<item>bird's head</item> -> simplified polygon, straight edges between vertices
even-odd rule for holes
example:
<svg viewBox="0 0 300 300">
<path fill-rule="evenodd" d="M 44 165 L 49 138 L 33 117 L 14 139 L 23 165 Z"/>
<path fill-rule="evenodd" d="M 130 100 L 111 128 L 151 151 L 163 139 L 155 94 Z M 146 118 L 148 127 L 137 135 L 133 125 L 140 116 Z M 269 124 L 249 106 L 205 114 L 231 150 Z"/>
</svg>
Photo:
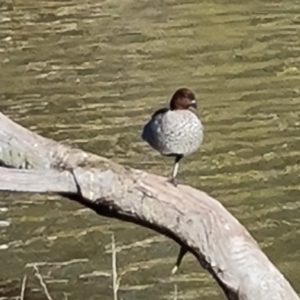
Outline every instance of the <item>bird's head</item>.
<svg viewBox="0 0 300 300">
<path fill-rule="evenodd" d="M 197 104 L 195 95 L 190 89 L 186 88 L 181 88 L 177 90 L 176 91 L 173 95 L 170 101 L 170 109 L 173 110 L 177 110 L 188 109 L 192 107 L 197 108 Z"/>
</svg>

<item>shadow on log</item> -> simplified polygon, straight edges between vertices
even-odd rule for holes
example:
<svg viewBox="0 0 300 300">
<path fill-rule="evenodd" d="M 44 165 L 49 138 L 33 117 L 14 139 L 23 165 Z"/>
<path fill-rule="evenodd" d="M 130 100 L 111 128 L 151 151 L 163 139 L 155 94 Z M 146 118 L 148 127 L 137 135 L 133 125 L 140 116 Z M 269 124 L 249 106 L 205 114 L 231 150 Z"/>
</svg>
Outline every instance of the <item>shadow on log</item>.
<svg viewBox="0 0 300 300">
<path fill-rule="evenodd" d="M 185 185 L 181 185 L 176 188 L 166 182 L 166 178 L 122 166 L 107 159 L 62 144 L 42 137 L 22 127 L 0 113 L 0 190 L 15 192 L 56 193 L 89 207 L 100 215 L 134 223 L 154 230 L 172 239 L 192 252 L 203 268 L 207 270 L 219 284 L 227 299 L 234 300 L 295 300 L 299 298 L 288 282 L 262 251 L 256 242 L 248 232 L 219 202 L 205 193 Z"/>
</svg>

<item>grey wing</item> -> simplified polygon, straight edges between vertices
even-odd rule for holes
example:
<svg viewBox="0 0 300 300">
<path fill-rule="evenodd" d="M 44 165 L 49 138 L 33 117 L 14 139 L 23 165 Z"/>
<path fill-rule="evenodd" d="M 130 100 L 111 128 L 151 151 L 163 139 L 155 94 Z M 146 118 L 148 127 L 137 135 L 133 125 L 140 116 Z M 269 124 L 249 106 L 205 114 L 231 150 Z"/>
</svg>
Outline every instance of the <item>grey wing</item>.
<svg viewBox="0 0 300 300">
<path fill-rule="evenodd" d="M 149 145 L 158 151 L 161 151 L 163 146 L 162 143 L 163 143 L 163 139 L 162 124 L 162 118 L 163 120 L 165 113 L 170 109 L 166 108 L 162 108 L 162 109 L 157 110 L 152 116 L 150 121 L 144 126 L 142 134 L 142 139 L 149 143 Z"/>
<path fill-rule="evenodd" d="M 156 124 L 155 120 L 152 119 L 144 126 L 142 134 L 142 139 L 148 143 L 149 145 L 155 149 L 159 148 L 158 147 L 158 144 L 159 142 L 156 130 Z"/>
<path fill-rule="evenodd" d="M 151 139 L 152 132 L 151 129 L 151 119 L 149 122 L 144 125 L 143 130 L 141 136 L 144 141 L 148 142 L 149 139 Z"/>
</svg>

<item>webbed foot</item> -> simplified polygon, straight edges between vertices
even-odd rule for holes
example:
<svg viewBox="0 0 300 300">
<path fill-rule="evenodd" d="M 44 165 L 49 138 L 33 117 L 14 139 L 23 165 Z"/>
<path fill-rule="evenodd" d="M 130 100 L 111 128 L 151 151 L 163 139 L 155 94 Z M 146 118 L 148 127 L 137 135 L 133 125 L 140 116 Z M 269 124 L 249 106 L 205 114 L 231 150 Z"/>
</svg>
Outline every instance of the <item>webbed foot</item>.
<svg viewBox="0 0 300 300">
<path fill-rule="evenodd" d="M 168 179 L 169 184 L 170 183 L 175 187 L 179 186 L 178 185 L 178 182 L 176 178 L 174 177 L 172 177 Z"/>
</svg>

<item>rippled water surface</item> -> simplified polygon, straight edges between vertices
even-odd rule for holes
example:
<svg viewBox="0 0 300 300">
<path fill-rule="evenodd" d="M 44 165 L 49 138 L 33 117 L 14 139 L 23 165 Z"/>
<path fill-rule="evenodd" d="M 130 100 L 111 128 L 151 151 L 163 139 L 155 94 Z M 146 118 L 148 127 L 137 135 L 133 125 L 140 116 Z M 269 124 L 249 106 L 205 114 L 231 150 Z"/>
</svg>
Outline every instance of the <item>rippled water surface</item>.
<svg viewBox="0 0 300 300">
<path fill-rule="evenodd" d="M 199 152 L 183 161 L 180 171 L 180 179 L 206 191 L 219 199 L 251 232 L 274 263 L 286 276 L 296 290 L 300 293 L 300 189 L 300 140 L 299 136 L 300 118 L 300 2 L 288 0 L 282 1 L 270 1 L 126 0 L 80 0 L 59 1 L 55 0 L 1 0 L 0 5 L 0 109 L 23 125 L 45 136 L 72 144 L 127 165 L 167 175 L 172 163 L 169 159 L 160 157 L 139 139 L 141 127 L 153 110 L 166 104 L 176 87 L 187 86 L 196 91 L 205 128 L 205 142 Z M 111 271 L 111 233 L 116 237 L 118 272 L 122 276 L 119 295 L 123 300 L 173 299 L 174 285 L 177 284 L 178 299 L 222 300 L 220 292 L 208 274 L 199 271 L 198 265 L 192 256 L 187 256 L 178 275 L 169 276 L 178 248 L 173 242 L 150 231 L 133 225 L 102 218 L 76 204 L 57 197 L 41 195 L 0 194 L 0 294 L 4 297 L 18 297 L 23 276 L 28 275 L 26 292 L 28 299 L 46 299 L 31 264 L 36 262 L 53 299 L 113 299 Z"/>
</svg>

